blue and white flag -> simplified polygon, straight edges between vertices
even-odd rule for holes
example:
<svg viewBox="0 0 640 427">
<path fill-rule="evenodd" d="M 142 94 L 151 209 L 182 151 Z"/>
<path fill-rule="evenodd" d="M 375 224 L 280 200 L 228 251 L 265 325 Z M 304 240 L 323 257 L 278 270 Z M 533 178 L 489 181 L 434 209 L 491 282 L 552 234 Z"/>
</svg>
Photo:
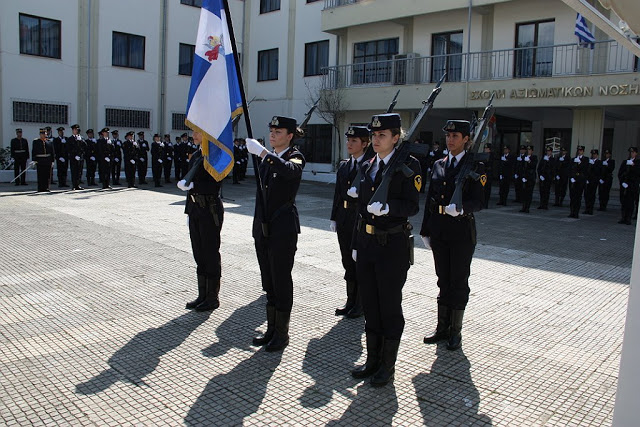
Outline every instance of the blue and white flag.
<svg viewBox="0 0 640 427">
<path fill-rule="evenodd" d="M 243 112 L 241 95 L 238 76 L 233 55 L 234 48 L 230 36 L 226 18 L 227 12 L 220 0 L 203 0 L 196 42 L 190 90 L 187 105 L 185 122 L 187 126 L 203 134 L 202 151 L 206 170 L 219 182 L 231 172 L 233 166 L 233 146 L 232 119 Z"/>
<path fill-rule="evenodd" d="M 587 25 L 584 17 L 579 13 L 577 15 L 574 33 L 578 38 L 581 43 L 589 44 L 591 49 L 594 49 L 595 38 Z"/>
</svg>

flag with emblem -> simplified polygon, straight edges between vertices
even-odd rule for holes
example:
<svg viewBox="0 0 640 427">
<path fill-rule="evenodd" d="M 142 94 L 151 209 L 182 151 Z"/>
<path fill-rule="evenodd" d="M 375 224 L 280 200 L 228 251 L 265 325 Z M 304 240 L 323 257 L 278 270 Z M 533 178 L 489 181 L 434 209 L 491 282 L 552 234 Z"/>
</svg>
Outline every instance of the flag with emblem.
<svg viewBox="0 0 640 427">
<path fill-rule="evenodd" d="M 185 124 L 194 131 L 198 131 L 203 134 L 202 149 L 205 169 L 218 181 L 224 179 L 233 169 L 233 119 L 243 113 L 239 80 L 234 58 L 234 48 L 227 23 L 227 12 L 221 0 L 203 0 L 197 34 L 191 82 L 187 104 Z"/>
</svg>

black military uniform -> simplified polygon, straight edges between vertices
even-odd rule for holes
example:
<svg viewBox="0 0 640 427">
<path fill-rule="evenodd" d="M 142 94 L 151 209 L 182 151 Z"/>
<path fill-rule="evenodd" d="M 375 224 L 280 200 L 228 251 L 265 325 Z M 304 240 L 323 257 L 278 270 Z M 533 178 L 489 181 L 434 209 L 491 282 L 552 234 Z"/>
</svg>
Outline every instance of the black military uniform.
<svg viewBox="0 0 640 427">
<path fill-rule="evenodd" d="M 240 145 L 241 157 L 242 163 L 240 173 L 240 180 L 244 180 L 246 177 L 246 173 L 248 165 L 249 153 L 247 149 L 246 142 L 245 140 L 241 138 L 240 141 Z"/>
<path fill-rule="evenodd" d="M 46 135 L 46 129 L 40 129 L 40 138 L 33 141 L 32 146 L 32 157 L 33 161 L 37 162 L 37 192 L 50 192 L 49 187 L 51 175 L 51 169 L 54 159 L 54 151 L 53 146 L 50 141 L 47 140 Z"/>
<path fill-rule="evenodd" d="M 434 140 L 430 151 L 425 158 L 426 160 L 425 168 L 423 169 L 424 173 L 424 181 L 420 191 L 422 193 L 426 191 L 425 186 L 426 188 L 427 180 L 430 178 L 433 167 L 433 164 L 444 156 L 438 142 Z"/>
<path fill-rule="evenodd" d="M 596 198 L 596 194 L 598 187 L 600 178 L 602 174 L 602 162 L 598 157 L 599 151 L 596 149 L 592 149 L 590 153 L 591 155 L 591 159 L 589 159 L 589 166 L 587 174 L 586 185 L 584 193 L 585 207 L 583 214 L 593 215 L 593 211 Z"/>
<path fill-rule="evenodd" d="M 112 181 L 114 185 L 120 185 L 120 180 L 121 168 L 123 157 L 122 142 L 119 138 L 119 130 L 115 130 L 111 132 L 112 136 L 113 148 L 113 158 L 111 163 L 111 167 Z"/>
<path fill-rule="evenodd" d="M 583 192 L 586 184 L 588 171 L 590 166 L 589 161 L 583 154 L 584 152 L 584 146 L 577 146 L 577 153 L 576 157 L 572 159 L 570 177 L 570 213 L 569 217 L 574 218 L 578 218 Z"/>
<path fill-rule="evenodd" d="M 567 188 L 570 176 L 572 162 L 570 156 L 567 155 L 567 150 L 563 147 L 560 154 L 556 160 L 555 164 L 556 168 L 555 173 L 555 202 L 553 206 L 561 207 L 566 196 Z"/>
<path fill-rule="evenodd" d="M 499 201 L 497 205 L 506 206 L 511 184 L 514 174 L 516 160 L 515 156 L 510 153 L 510 147 L 506 144 L 503 149 L 503 154 L 498 165 L 499 185 Z"/>
<path fill-rule="evenodd" d="M 304 156 L 292 143 L 292 137 L 290 146 L 279 153 L 268 152 L 259 164 L 259 175 L 263 194 L 257 195 L 252 233 L 261 274 L 262 286 L 267 295 L 267 318 L 268 324 L 266 333 L 261 337 L 254 338 L 253 343 L 257 345 L 266 345 L 266 351 L 275 351 L 283 349 L 289 342 L 288 332 L 290 315 L 293 303 L 293 283 L 291 275 L 300 227 L 295 198 L 300 184 L 305 161 Z M 296 134 L 297 124 L 294 118 L 274 116 L 268 127 L 287 130 L 287 135 Z"/>
<path fill-rule="evenodd" d="M 487 177 L 486 182 L 484 186 L 484 201 L 483 208 L 488 210 L 492 189 L 492 183 L 495 177 L 496 169 L 497 171 L 498 167 L 496 167 L 497 160 L 495 154 L 492 150 L 492 143 L 486 143 L 483 151 L 489 155 L 489 159 L 485 163 L 485 173 Z"/>
<path fill-rule="evenodd" d="M 617 223 L 630 225 L 634 209 L 635 201 L 639 191 L 640 177 L 640 161 L 637 157 L 638 150 L 637 147 L 629 147 L 629 158 L 621 164 L 618 173 L 618 177 L 620 182 L 621 218 Z"/>
<path fill-rule="evenodd" d="M 53 143 L 52 130 L 51 126 L 47 126 L 43 129 L 45 129 L 46 139 L 47 142 L 50 143 L 53 150 L 53 156 L 54 160 L 51 164 L 50 175 L 49 183 L 52 184 L 56 184 L 56 181 L 54 179 L 53 173 L 55 162 L 56 157 L 55 154 L 55 147 Z"/>
<path fill-rule="evenodd" d="M 14 178 L 16 177 L 26 170 L 27 165 L 27 161 L 29 158 L 29 152 L 28 141 L 22 137 L 22 129 L 18 128 L 16 131 L 16 138 L 11 139 L 10 150 L 10 154 L 14 161 Z M 24 172 L 19 179 L 15 179 L 15 185 L 26 185 L 26 172 Z"/>
<path fill-rule="evenodd" d="M 125 140 L 123 144 L 123 148 L 125 175 L 128 188 L 137 188 L 135 181 L 136 166 L 139 158 L 139 148 L 137 142 L 133 140 L 134 131 L 129 131 L 125 136 Z"/>
<path fill-rule="evenodd" d="M 188 216 L 189 231 L 194 258 L 197 264 L 198 296 L 195 300 L 186 304 L 186 308 L 198 311 L 208 311 L 217 309 L 219 305 L 219 296 L 221 272 L 220 237 L 224 211 L 220 195 L 221 184 L 212 177 L 206 170 L 204 166 L 200 165 L 192 180 L 193 187 L 188 191 L 185 212 Z M 189 170 L 193 167 L 198 158 L 202 157 L 202 152 L 198 149 L 189 162 Z"/>
<path fill-rule="evenodd" d="M 153 137 L 153 141 L 151 144 L 152 172 L 155 187 L 162 187 L 161 183 L 163 168 L 164 147 L 164 143 L 160 141 L 160 135 L 156 133 Z"/>
<path fill-rule="evenodd" d="M 352 244 L 357 215 L 357 200 L 346 194 L 351 187 L 361 165 L 364 154 L 357 159 L 352 156 L 348 159 L 341 161 L 336 174 L 336 183 L 330 220 L 335 222 L 336 231 L 340 248 L 342 264 L 345 270 L 344 278 L 346 282 L 347 301 L 344 307 L 336 309 L 335 315 L 345 315 L 350 318 L 362 317 L 363 312 L 360 293 L 359 294 L 355 262 L 352 258 Z M 363 141 L 369 141 L 369 128 L 360 126 L 351 126 L 344 135 L 348 137 L 359 138 Z"/>
<path fill-rule="evenodd" d="M 378 154 L 369 161 L 363 164 L 357 206 L 358 216 L 352 246 L 355 253 L 358 288 L 364 310 L 367 356 L 365 364 L 355 368 L 351 373 L 354 378 L 365 378 L 372 375 L 371 385 L 375 387 L 385 385 L 394 379 L 395 365 L 398 350 L 405 323 L 402 308 L 402 292 L 412 260 L 413 240 L 408 218 L 419 212 L 419 191 L 422 185 L 421 169 L 418 160 L 410 156 L 402 164 L 395 164 L 393 157 L 399 155 L 395 148 L 383 158 Z M 400 115 L 391 113 L 373 116 L 369 128 L 373 133 L 372 139 L 375 148 L 376 132 L 390 130 L 392 138 L 399 136 L 401 127 Z M 383 180 L 383 174 L 389 188 L 386 203 L 371 200 Z"/>
<path fill-rule="evenodd" d="M 602 173 L 599 182 L 598 194 L 599 202 L 599 211 L 606 211 L 609 199 L 611 186 L 613 181 L 613 174 L 615 170 L 615 160 L 611 158 L 611 154 L 610 150 L 605 150 L 604 153 L 605 158 L 602 161 Z"/>
<path fill-rule="evenodd" d="M 97 143 L 94 137 L 94 133 L 93 129 L 89 129 L 86 131 L 87 137 L 85 140 L 85 147 L 84 151 L 86 163 L 87 186 L 95 186 L 95 176 L 97 165 Z"/>
<path fill-rule="evenodd" d="M 232 174 L 232 180 L 233 184 L 240 184 L 240 179 L 242 168 L 242 161 L 243 153 L 240 147 L 240 139 L 235 139 L 233 143 L 233 154 L 234 162 Z"/>
<path fill-rule="evenodd" d="M 67 139 L 64 135 L 64 127 L 57 127 L 58 137 L 53 139 L 53 146 L 56 159 L 55 159 L 57 171 L 58 183 L 58 187 L 61 188 L 70 187 L 66 184 L 69 165 L 69 157 Z"/>
<path fill-rule="evenodd" d="M 71 126 L 72 131 L 72 135 L 68 138 L 67 145 L 69 157 L 69 163 L 71 174 L 72 189 L 76 190 L 83 190 L 79 183 L 82 172 L 82 159 L 84 155 L 84 142 L 80 134 L 80 127 L 77 123 Z"/>
<path fill-rule="evenodd" d="M 555 165 L 556 160 L 553 156 L 553 151 L 551 147 L 547 147 L 546 153 L 539 163 L 538 166 L 537 171 L 539 178 L 540 205 L 537 207 L 540 209 L 548 210 L 548 205 L 550 194 L 551 185 L 554 179 Z"/>
<path fill-rule="evenodd" d="M 524 159 L 526 155 L 526 146 L 521 144 L 520 149 L 520 154 L 516 158 L 514 169 L 514 173 L 513 177 L 514 179 L 515 203 L 522 203 L 523 197 L 524 184 L 522 180 L 523 174 L 526 167 L 524 163 Z"/>
<path fill-rule="evenodd" d="M 420 234 L 428 238 L 433 254 L 439 289 L 438 302 L 438 320 L 435 333 L 424 337 L 424 342 L 430 344 L 448 339 L 447 348 L 451 350 L 459 348 L 461 344 L 461 330 L 464 311 L 468 302 L 470 291 L 468 280 L 470 275 L 470 267 L 476 244 L 476 229 L 474 213 L 482 209 L 483 201 L 483 183 L 487 180 L 483 163 L 468 164 L 472 158 L 463 152 L 456 157 L 463 156 L 455 162 L 453 155 L 441 160 L 434 165 L 434 172 L 427 196 L 424 218 Z M 463 184 L 462 197 L 462 211 L 457 215 L 457 206 L 451 205 L 451 200 L 457 187 L 455 183 L 459 173 L 469 167 L 477 173 L 477 181 L 468 176 Z M 449 121 L 443 130 L 451 132 L 460 132 L 465 136 L 469 135 L 469 123 L 462 121 Z"/>
<path fill-rule="evenodd" d="M 111 167 L 111 163 L 113 159 L 114 150 L 113 143 L 109 137 L 109 128 L 104 128 L 100 131 L 101 137 L 97 143 L 97 155 L 99 166 L 99 178 L 103 189 L 108 189 L 112 188 L 110 185 Z"/>
<path fill-rule="evenodd" d="M 177 181 L 181 180 L 186 172 L 182 170 L 183 162 L 183 157 L 186 155 L 185 150 L 187 133 L 183 133 L 179 139 L 177 139 L 174 149 L 175 176 Z"/>
<path fill-rule="evenodd" d="M 522 160 L 521 173 L 519 179 L 522 183 L 522 199 L 523 205 L 520 212 L 529 213 L 530 207 L 532 200 L 537 174 L 537 166 L 538 160 L 537 156 L 532 153 L 534 149 L 532 145 L 527 145 L 527 153 Z"/>
<path fill-rule="evenodd" d="M 138 174 L 139 184 L 147 184 L 146 179 L 147 172 L 148 166 L 148 153 L 150 148 L 148 142 L 144 138 L 144 133 L 145 132 L 142 131 L 138 132 L 138 138 L 137 142 L 139 151 L 138 154 L 137 166 Z"/>
<path fill-rule="evenodd" d="M 163 164 L 164 175 L 165 179 L 165 183 L 170 183 L 172 182 L 170 178 L 172 167 L 173 160 L 174 156 L 174 147 L 172 142 L 170 138 L 170 134 L 164 134 L 164 141 Z"/>
</svg>

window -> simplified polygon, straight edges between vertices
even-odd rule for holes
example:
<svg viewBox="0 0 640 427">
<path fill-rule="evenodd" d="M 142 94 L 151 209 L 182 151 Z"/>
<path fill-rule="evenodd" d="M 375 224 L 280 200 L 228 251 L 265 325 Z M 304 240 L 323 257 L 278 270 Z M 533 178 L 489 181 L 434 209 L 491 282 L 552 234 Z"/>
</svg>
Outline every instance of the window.
<svg viewBox="0 0 640 427">
<path fill-rule="evenodd" d="M 106 126 L 132 128 L 139 128 L 150 129 L 150 111 L 129 109 L 113 108 L 106 108 L 105 117 Z"/>
<path fill-rule="evenodd" d="M 353 74 L 352 78 L 354 84 L 366 84 L 387 82 L 391 82 L 391 67 L 393 56 L 398 53 L 398 48 L 399 38 L 374 41 L 354 43 Z"/>
<path fill-rule="evenodd" d="M 20 53 L 25 54 L 61 59 L 61 21 L 48 19 L 24 14 L 19 14 L 19 27 Z"/>
<path fill-rule="evenodd" d="M 320 0 L 306 0 L 307 5 L 309 3 L 311 3 L 316 2 Z"/>
<path fill-rule="evenodd" d="M 258 52 L 258 81 L 278 80 L 278 48 L 275 49 L 267 50 Z"/>
<path fill-rule="evenodd" d="M 447 33 L 435 34 L 432 35 L 432 55 L 433 55 L 431 67 L 431 82 L 437 82 L 446 71 L 446 81 L 461 81 L 462 61 L 462 57 L 463 31 Z"/>
<path fill-rule="evenodd" d="M 310 43 L 305 44 L 305 57 L 304 76 L 314 76 L 319 75 L 322 73 L 321 69 L 328 66 L 329 50 L 329 40 Z"/>
<path fill-rule="evenodd" d="M 180 75 L 192 76 L 193 63 L 195 51 L 195 46 L 187 44 L 179 43 L 179 69 L 178 71 Z"/>
<path fill-rule="evenodd" d="M 172 130 L 183 130 L 187 131 L 191 129 L 187 127 L 185 123 L 186 118 L 186 114 L 182 113 L 172 113 Z"/>
<path fill-rule="evenodd" d="M 260 14 L 266 13 L 274 11 L 280 10 L 280 0 L 260 0 Z"/>
<path fill-rule="evenodd" d="M 202 5 L 202 0 L 180 0 L 180 3 L 184 5 L 192 6 L 197 7 L 201 7 Z"/>
<path fill-rule="evenodd" d="M 514 77 L 518 78 L 527 77 L 538 77 L 551 76 L 553 69 L 553 47 L 543 47 L 546 46 L 552 46 L 554 42 L 554 20 L 549 21 L 545 21 L 521 24 L 516 24 L 516 50 L 514 68 Z"/>
<path fill-rule="evenodd" d="M 60 104 L 53 104 L 38 102 L 13 101 L 13 122 L 39 123 L 60 124 L 68 124 L 68 105 Z"/>
<path fill-rule="evenodd" d="M 116 66 L 140 69 L 144 69 L 145 53 L 145 37 L 131 34 L 117 32 L 113 32 L 112 39 L 112 65 Z"/>
<path fill-rule="evenodd" d="M 332 126 L 327 124 L 323 124 L 321 125 L 307 125 L 304 138 L 298 141 L 299 143 L 300 149 L 304 155 L 307 162 L 322 163 L 331 163 L 332 141 Z"/>
</svg>

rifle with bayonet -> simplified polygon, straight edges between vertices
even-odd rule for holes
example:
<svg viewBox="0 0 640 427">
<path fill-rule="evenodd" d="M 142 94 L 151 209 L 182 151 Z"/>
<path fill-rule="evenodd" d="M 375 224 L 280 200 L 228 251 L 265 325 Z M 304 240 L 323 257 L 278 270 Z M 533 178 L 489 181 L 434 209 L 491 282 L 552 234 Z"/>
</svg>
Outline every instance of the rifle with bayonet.
<svg viewBox="0 0 640 427">
<path fill-rule="evenodd" d="M 389 187 L 392 178 L 396 171 L 400 170 L 408 177 L 412 175 L 414 171 L 405 164 L 411 154 L 415 154 L 426 155 L 428 147 L 423 144 L 416 144 L 411 142 L 416 136 L 420 126 L 427 114 L 433 107 L 435 99 L 442 90 L 441 85 L 446 77 L 446 73 L 444 73 L 426 101 L 423 101 L 423 106 L 408 130 L 405 138 L 396 145 L 396 151 L 389 163 L 385 168 L 382 174 L 382 180 L 376 191 L 373 195 L 369 203 L 380 202 L 383 206 L 387 203 Z"/>
<path fill-rule="evenodd" d="M 31 161 L 23 171 L 19 174 L 11 181 L 9 182 L 11 183 L 15 182 L 17 180 L 30 169 L 36 166 L 37 162 L 35 161 Z"/>
<path fill-rule="evenodd" d="M 464 161 L 458 174 L 455 181 L 455 189 L 451 199 L 450 203 L 455 204 L 457 212 L 461 212 L 463 208 L 462 193 L 465 180 L 469 177 L 474 180 L 480 179 L 481 175 L 474 171 L 473 169 L 477 162 L 483 162 L 489 160 L 489 153 L 478 153 L 480 146 L 481 139 L 488 124 L 494 113 L 493 100 L 495 93 L 491 96 L 482 116 L 473 129 L 472 133 L 471 142 L 464 157 Z"/>
<path fill-rule="evenodd" d="M 320 100 L 320 96 L 315 102 L 307 113 L 306 112 L 305 118 L 302 123 L 298 126 L 298 128 L 304 131 L 314 111 L 317 107 Z"/>
</svg>

